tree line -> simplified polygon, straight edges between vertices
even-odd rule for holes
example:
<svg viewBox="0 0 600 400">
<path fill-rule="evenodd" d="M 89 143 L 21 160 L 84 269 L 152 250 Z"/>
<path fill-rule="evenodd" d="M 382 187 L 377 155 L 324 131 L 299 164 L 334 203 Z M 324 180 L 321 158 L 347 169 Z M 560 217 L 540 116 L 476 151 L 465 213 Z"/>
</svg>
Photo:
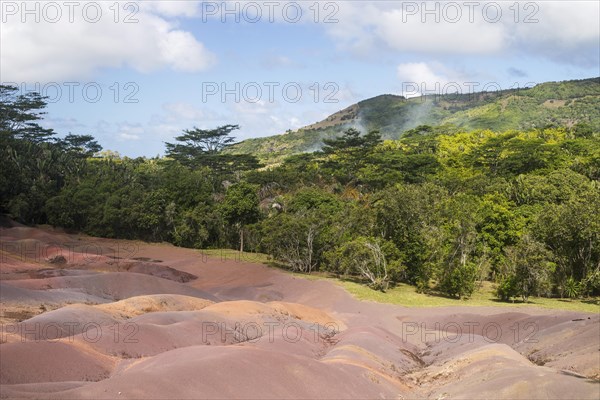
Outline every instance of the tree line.
<svg viewBox="0 0 600 400">
<path fill-rule="evenodd" d="M 62 138 L 40 125 L 46 100 L 34 93 L 22 95 L 12 86 L 0 86 L 1 194 L 0 211 L 28 224 L 49 224 L 104 237 L 164 241 L 190 248 L 231 248 L 268 254 L 288 269 L 306 273 L 322 271 L 359 280 L 381 291 L 401 281 L 412 284 L 422 291 L 433 291 L 456 297 L 469 297 L 483 280 L 495 281 L 500 300 L 537 296 L 575 297 L 600 294 L 600 135 L 584 123 L 570 127 L 551 126 L 525 131 L 494 132 L 489 130 L 466 131 L 451 125 L 418 127 L 404 133 L 400 140 L 384 141 L 376 131 L 364 134 L 349 128 L 340 137 L 324 140 L 322 151 L 288 156 L 278 165 L 264 166 L 252 155 L 233 155 L 222 152 L 235 141 L 232 135 L 238 125 L 186 130 L 171 143 L 166 143 L 166 157 L 132 159 L 103 151 L 91 135 L 68 135 Z"/>
</svg>

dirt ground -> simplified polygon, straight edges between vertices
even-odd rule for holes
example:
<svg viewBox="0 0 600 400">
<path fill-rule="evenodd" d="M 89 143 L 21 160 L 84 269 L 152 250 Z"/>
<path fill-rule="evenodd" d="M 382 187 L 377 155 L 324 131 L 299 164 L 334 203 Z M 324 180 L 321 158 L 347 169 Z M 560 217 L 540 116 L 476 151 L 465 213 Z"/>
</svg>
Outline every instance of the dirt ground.
<svg viewBox="0 0 600 400">
<path fill-rule="evenodd" d="M 475 307 L 413 308 L 359 301 L 328 280 L 307 280 L 249 261 L 204 256 L 197 251 L 159 244 L 93 238 L 51 229 L 14 225 L 0 229 L 0 397 L 69 399 L 160 398 L 325 399 L 425 398 L 440 399 L 600 399 L 600 315 L 523 307 L 517 312 L 499 307 Z"/>
</svg>

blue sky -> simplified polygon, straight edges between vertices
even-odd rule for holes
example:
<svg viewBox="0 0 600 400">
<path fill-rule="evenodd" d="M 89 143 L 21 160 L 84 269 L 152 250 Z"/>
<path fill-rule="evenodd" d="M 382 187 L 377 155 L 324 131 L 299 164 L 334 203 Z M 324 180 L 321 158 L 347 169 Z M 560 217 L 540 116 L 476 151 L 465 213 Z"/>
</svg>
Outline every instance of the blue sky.
<svg viewBox="0 0 600 400">
<path fill-rule="evenodd" d="M 195 2 L 184 1 L 123 3 L 107 2 L 80 2 L 71 10 L 61 1 L 50 7 L 43 2 L 27 2 L 28 15 L 21 2 L 3 1 L 1 6 L 0 79 L 3 83 L 15 83 L 30 91 L 37 87 L 52 98 L 45 124 L 61 134 L 93 134 L 105 148 L 129 156 L 153 156 L 164 153 L 163 142 L 194 126 L 209 128 L 228 123 L 239 124 L 238 139 L 278 134 L 310 124 L 363 99 L 386 93 L 415 95 L 408 82 L 428 90 L 440 91 L 451 82 L 465 92 L 475 84 L 505 88 L 552 80 L 580 79 L 600 75 L 600 9 L 597 1 L 539 2 L 460 2 L 351 2 L 313 1 L 299 2 L 259 1 Z M 255 18 L 257 8 L 263 14 L 255 24 L 244 20 Z M 124 17 L 131 12 L 135 20 L 125 24 Z M 298 8 L 303 14 L 292 22 Z M 269 8 L 273 11 L 273 21 L 269 21 Z M 239 13 L 226 13 L 224 6 Z M 223 99 L 222 88 L 230 91 Z"/>
</svg>

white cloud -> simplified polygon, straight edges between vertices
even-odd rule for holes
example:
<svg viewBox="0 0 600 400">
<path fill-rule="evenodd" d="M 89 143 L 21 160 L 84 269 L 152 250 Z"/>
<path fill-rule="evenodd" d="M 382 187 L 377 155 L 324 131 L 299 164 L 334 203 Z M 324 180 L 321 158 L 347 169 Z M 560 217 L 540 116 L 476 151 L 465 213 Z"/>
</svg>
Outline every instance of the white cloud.
<svg viewBox="0 0 600 400">
<path fill-rule="evenodd" d="M 600 3 L 588 1 L 560 2 L 556 1 L 540 2 L 495 2 L 382 2 L 339 2 L 338 23 L 322 25 L 342 50 L 351 51 L 358 55 L 372 57 L 391 50 L 396 52 L 438 56 L 443 53 L 470 55 L 498 55 L 526 53 L 530 56 L 542 56 L 556 61 L 587 66 L 597 65 L 599 61 L 598 48 L 600 44 Z M 502 7 L 496 22 L 496 6 Z M 437 14 L 428 14 L 425 10 L 433 10 L 437 8 Z M 476 4 L 472 10 L 468 4 Z"/>
<path fill-rule="evenodd" d="M 432 62 L 428 63 L 422 62 L 417 62 L 413 63 L 403 63 L 397 66 L 397 75 L 402 84 L 402 95 L 409 97 L 421 94 L 434 93 L 438 94 L 459 92 L 460 93 L 470 90 L 468 85 L 473 83 L 471 79 L 467 79 L 468 74 L 461 71 L 449 68 L 438 62 Z"/>
<path fill-rule="evenodd" d="M 132 124 L 126 122 L 117 124 L 117 132 L 116 137 L 118 141 L 128 141 L 139 140 L 144 133 L 143 127 L 139 124 Z"/>
<path fill-rule="evenodd" d="M 372 55 L 372 51 L 382 47 L 403 52 L 431 53 L 486 54 L 501 50 L 504 46 L 505 33 L 501 24 L 489 24 L 482 18 L 474 18 L 471 24 L 467 15 L 456 22 L 452 22 L 453 15 L 443 11 L 442 2 L 423 2 L 339 2 L 339 23 L 324 26 L 341 47 L 362 54 Z M 424 13 L 425 8 L 439 7 L 439 17 L 437 21 L 435 15 Z M 409 7 L 417 7 L 416 11 Z"/>
<path fill-rule="evenodd" d="M 121 132 L 120 134 L 119 132 L 118 138 L 121 140 L 139 140 L 139 135 L 126 133 L 125 132 Z"/>
<path fill-rule="evenodd" d="M 193 72 L 204 70 L 215 64 L 217 58 L 189 32 L 178 29 L 176 23 L 165 18 L 174 15 L 186 14 L 185 8 L 174 12 L 173 6 L 156 4 L 152 7 L 143 6 L 133 17 L 138 22 L 124 24 L 123 20 L 132 10 L 120 10 L 119 22 L 115 23 L 115 15 L 110 2 L 101 2 L 101 16 L 97 23 L 87 22 L 94 17 L 93 11 L 83 14 L 83 3 L 72 12 L 73 22 L 69 22 L 69 10 L 59 2 L 62 12 L 61 18 L 55 24 L 50 21 L 55 17 L 40 7 L 39 14 L 40 22 L 36 23 L 33 15 L 28 15 L 25 23 L 21 23 L 21 12 L 11 15 L 4 15 L 0 40 L 0 66 L 3 82 L 33 82 L 66 81 L 88 78 L 101 69 L 128 67 L 144 72 L 165 68 Z M 166 11 L 167 17 L 160 14 Z"/>
<path fill-rule="evenodd" d="M 448 82 L 448 78 L 433 71 L 432 67 L 422 61 L 418 63 L 405 63 L 398 66 L 397 70 L 399 78 L 404 82 L 408 82 L 425 83 L 429 85 L 436 83 L 444 84 Z"/>
<path fill-rule="evenodd" d="M 399 10 L 393 10 L 382 13 L 374 30 L 375 34 L 392 49 L 404 51 L 431 53 L 474 54 L 488 54 L 497 52 L 503 49 L 505 45 L 505 33 L 501 24 L 488 24 L 482 19 L 475 23 L 453 23 L 440 18 L 440 22 L 436 23 L 431 17 L 431 23 L 422 23 L 420 19 L 414 18 L 406 18 L 407 22 L 403 22 L 403 12 Z"/>
<path fill-rule="evenodd" d="M 176 70 L 188 72 L 193 72 L 205 69 L 214 63 L 215 57 L 206 50 L 203 44 L 197 41 L 191 33 L 182 31 L 169 31 L 157 41 L 159 52 L 164 63 L 171 66 Z"/>
<path fill-rule="evenodd" d="M 554 61 L 575 64 L 587 67 L 598 67 L 600 60 L 599 50 L 600 46 L 600 3 L 595 1 L 579 1 L 557 2 L 537 2 L 540 11 L 535 15 L 538 23 L 516 24 L 513 40 L 516 47 L 525 54 L 540 54 Z"/>
</svg>

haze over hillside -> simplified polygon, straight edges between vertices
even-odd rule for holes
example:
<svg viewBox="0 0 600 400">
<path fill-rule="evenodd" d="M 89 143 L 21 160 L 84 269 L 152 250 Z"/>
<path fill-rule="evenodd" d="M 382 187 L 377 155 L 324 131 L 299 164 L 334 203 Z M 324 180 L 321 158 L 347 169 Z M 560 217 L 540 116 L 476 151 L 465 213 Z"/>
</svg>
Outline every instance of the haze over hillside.
<svg viewBox="0 0 600 400">
<path fill-rule="evenodd" d="M 253 154 L 268 163 L 278 160 L 287 155 L 319 150 L 323 139 L 337 136 L 346 129 L 352 127 L 364 132 L 378 129 L 385 139 L 398 139 L 406 131 L 421 125 L 439 125 L 450 124 L 465 130 L 484 129 L 503 131 L 512 129 L 527 130 L 553 125 L 570 127 L 578 123 L 590 124 L 594 130 L 600 130 L 600 77 L 590 79 L 543 83 L 531 88 L 515 89 L 493 92 L 483 92 L 463 94 L 430 95 L 410 98 L 389 94 L 380 95 L 349 106 L 320 121 L 297 130 L 280 135 L 245 140 L 231 147 L 228 151 L 235 154 Z"/>
</svg>

